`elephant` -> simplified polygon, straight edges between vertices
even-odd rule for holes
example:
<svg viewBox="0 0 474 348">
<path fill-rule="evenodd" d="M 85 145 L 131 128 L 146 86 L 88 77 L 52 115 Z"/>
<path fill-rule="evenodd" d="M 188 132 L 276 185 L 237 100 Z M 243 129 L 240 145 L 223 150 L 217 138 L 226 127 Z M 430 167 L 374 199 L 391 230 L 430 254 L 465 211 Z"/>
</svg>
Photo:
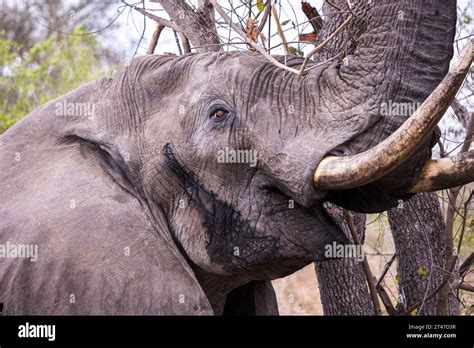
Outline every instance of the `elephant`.
<svg viewBox="0 0 474 348">
<path fill-rule="evenodd" d="M 257 52 L 234 52 L 192 53 L 176 57 L 151 55 L 135 58 L 113 76 L 92 81 L 63 96 L 38 107 L 0 137 L 0 243 L 18 251 L 21 246 L 37 246 L 37 258 L 3 256 L 0 265 L 0 302 L 4 302 L 4 314 L 116 315 L 143 314 L 187 315 L 278 314 L 277 301 L 270 281 L 292 273 L 315 260 L 325 260 L 325 245 L 351 243 L 322 207 L 326 201 L 357 212 L 382 212 L 419 191 L 432 191 L 473 181 L 473 154 L 431 161 L 431 150 L 438 138 L 435 126 L 453 98 L 472 61 L 472 40 L 458 64 L 449 71 L 456 20 L 456 1 L 437 0 L 365 1 L 353 9 L 370 18 L 354 49 L 343 61 L 314 66 L 302 77 L 281 69 Z M 381 112 L 388 103 L 409 104 L 419 99 L 426 100 L 412 115 Z M 279 62 L 298 69 L 303 63 L 303 57 L 275 56 Z"/>
</svg>

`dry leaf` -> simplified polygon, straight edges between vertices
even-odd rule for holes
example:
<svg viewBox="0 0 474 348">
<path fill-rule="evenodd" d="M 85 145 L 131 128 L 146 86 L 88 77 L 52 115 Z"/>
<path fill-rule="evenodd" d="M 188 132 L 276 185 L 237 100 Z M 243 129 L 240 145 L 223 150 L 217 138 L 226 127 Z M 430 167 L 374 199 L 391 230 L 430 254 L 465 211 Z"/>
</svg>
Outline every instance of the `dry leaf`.
<svg viewBox="0 0 474 348">
<path fill-rule="evenodd" d="M 259 41 L 258 40 L 258 36 L 257 32 L 258 28 L 257 26 L 258 22 L 257 20 L 252 18 L 248 18 L 246 21 L 246 29 L 247 37 L 250 41 L 255 42 Z M 250 50 L 254 51 L 256 50 L 252 47 L 250 47 Z"/>
<path fill-rule="evenodd" d="M 317 35 L 315 32 L 311 32 L 313 33 L 301 34 L 299 36 L 299 41 L 303 41 L 312 43 L 316 43 L 317 41 Z"/>
</svg>

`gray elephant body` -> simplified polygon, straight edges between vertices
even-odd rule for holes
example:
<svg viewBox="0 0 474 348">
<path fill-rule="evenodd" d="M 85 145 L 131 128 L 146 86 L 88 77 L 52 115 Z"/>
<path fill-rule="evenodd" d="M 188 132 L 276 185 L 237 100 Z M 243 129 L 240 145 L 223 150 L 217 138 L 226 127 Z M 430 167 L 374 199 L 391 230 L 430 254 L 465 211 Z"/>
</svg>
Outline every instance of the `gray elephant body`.
<svg viewBox="0 0 474 348">
<path fill-rule="evenodd" d="M 210 306 L 190 268 L 176 249 L 169 233 L 166 220 L 156 221 L 161 228 L 158 234 L 151 224 L 139 201 L 123 188 L 104 170 L 94 154 L 95 149 L 78 143 L 67 143 L 57 144 L 59 140 L 47 125 L 45 114 L 37 110 L 2 138 L 2 163 L 11 162 L 10 170 L 2 170 L 2 206 L 0 210 L 1 240 L 26 245 L 38 245 L 38 259 L 35 263 L 27 259 L 2 259 L 1 266 L 0 291 L 6 314 L 151 314 L 155 313 L 172 314 L 212 313 Z M 22 157 L 19 161 L 15 161 L 15 153 Z M 179 301 L 184 294 L 186 301 Z M 38 159 L 33 165 L 32 157 Z"/>
<path fill-rule="evenodd" d="M 227 295 L 232 292 L 233 302 L 240 305 L 227 305 L 226 312 L 278 314 L 274 292 L 267 280 L 293 272 L 313 260 L 305 248 L 295 254 L 287 266 L 278 264 L 274 269 L 260 268 L 260 262 L 280 260 L 278 235 L 261 236 L 250 220 L 238 216 L 231 205 L 217 198 L 211 189 L 202 188 L 203 184 L 192 171 L 184 171 L 175 154 L 172 135 L 161 140 L 154 150 L 160 167 L 155 174 L 153 188 L 145 184 L 141 172 L 147 167 L 138 152 L 121 152 L 120 141 L 128 141 L 135 134 L 119 135 L 117 130 L 104 130 L 118 118 L 109 107 L 123 96 L 122 84 L 143 65 L 160 63 L 156 70 L 166 77 L 175 67 L 168 57 L 140 57 L 113 78 L 92 82 L 35 110 L 1 137 L 1 187 L 0 232 L 2 244 L 19 245 L 37 245 L 39 250 L 38 260 L 32 261 L 28 258 L 3 258 L 1 264 L 0 291 L 6 314 L 202 314 L 223 313 Z M 199 253 L 208 252 L 210 272 L 199 267 L 186 255 L 194 248 L 186 244 L 194 229 L 199 233 L 191 243 L 203 243 Z M 338 241 L 337 229 L 302 212 L 316 230 L 322 225 L 321 235 L 314 233 L 313 243 L 320 243 L 319 237 Z M 97 107 L 92 115 L 58 114 L 61 105 L 81 105 L 91 103 Z M 166 130 L 165 122 L 177 122 L 170 118 L 155 125 Z M 255 269 L 240 275 L 238 270 L 255 265 Z M 246 163 L 240 174 L 255 170 Z M 204 53 L 201 58 L 212 61 L 214 57 Z M 190 56 L 182 59 L 193 60 L 200 57 Z M 163 209 L 162 202 L 172 205 Z M 160 193 L 160 199 L 149 198 Z M 235 169 L 236 164 L 223 164 Z M 289 210 L 284 208 L 280 214 L 286 214 Z M 242 254 L 234 255 L 237 247 Z M 217 158 L 213 151 L 208 157 Z M 138 126 L 126 124 L 125 128 Z M 214 263 L 218 271 L 213 273 Z"/>
</svg>

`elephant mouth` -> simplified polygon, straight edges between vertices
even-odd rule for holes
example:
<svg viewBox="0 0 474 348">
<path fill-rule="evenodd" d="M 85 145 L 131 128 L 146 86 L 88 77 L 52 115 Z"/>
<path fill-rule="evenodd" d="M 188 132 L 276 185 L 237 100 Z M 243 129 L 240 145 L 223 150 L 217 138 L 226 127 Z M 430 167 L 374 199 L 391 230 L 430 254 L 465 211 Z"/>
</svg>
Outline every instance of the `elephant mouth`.
<svg viewBox="0 0 474 348">
<path fill-rule="evenodd" d="M 348 239 L 324 209 L 321 201 L 316 201 L 309 207 L 303 206 L 272 182 L 266 175 L 260 173 L 254 174 L 245 191 L 237 200 L 229 201 L 225 199 L 226 194 L 220 195 L 205 187 L 197 175 L 180 160 L 170 144 L 166 144 L 164 151 L 168 166 L 179 180 L 193 207 L 199 215 L 208 239 L 206 249 L 211 261 L 222 266 L 225 275 L 235 274 L 246 270 L 254 272 L 260 270 L 262 276 L 271 279 L 287 275 L 314 260 L 325 260 L 324 252 L 325 246 L 334 242 L 346 244 Z"/>
<path fill-rule="evenodd" d="M 266 210 L 270 228 L 277 229 L 296 245 L 304 246 L 305 253 L 304 258 L 314 260 L 326 260 L 322 252 L 325 245 L 335 242 L 345 244 L 349 242 L 343 231 L 339 229 L 338 225 L 330 215 L 326 211 L 324 207 L 324 201 L 315 199 L 310 206 L 303 206 L 291 195 L 287 194 L 275 185 L 269 184 L 263 184 L 259 186 L 260 194 L 267 198 Z"/>
</svg>

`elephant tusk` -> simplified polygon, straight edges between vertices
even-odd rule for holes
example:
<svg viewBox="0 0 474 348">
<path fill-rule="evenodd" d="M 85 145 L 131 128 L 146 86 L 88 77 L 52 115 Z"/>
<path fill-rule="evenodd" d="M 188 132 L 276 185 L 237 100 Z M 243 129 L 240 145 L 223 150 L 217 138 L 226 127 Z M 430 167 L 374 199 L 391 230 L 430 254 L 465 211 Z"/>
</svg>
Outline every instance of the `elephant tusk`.
<svg viewBox="0 0 474 348">
<path fill-rule="evenodd" d="M 431 160 L 426 163 L 423 169 L 418 182 L 408 191 L 412 193 L 427 192 L 441 190 L 463 185 L 474 181 L 474 150 L 473 150 L 454 156 L 444 158 L 437 160 Z"/>
<path fill-rule="evenodd" d="M 363 186 L 382 177 L 400 165 L 424 143 L 452 102 L 468 71 L 472 62 L 474 53 L 474 39 L 471 39 L 462 52 L 457 62 L 451 68 L 443 80 L 419 108 L 396 131 L 383 141 L 365 152 L 345 157 L 336 157 L 330 156 L 323 159 L 319 164 L 314 173 L 314 186 L 318 189 L 330 189 L 335 190 L 346 189 Z"/>
</svg>

